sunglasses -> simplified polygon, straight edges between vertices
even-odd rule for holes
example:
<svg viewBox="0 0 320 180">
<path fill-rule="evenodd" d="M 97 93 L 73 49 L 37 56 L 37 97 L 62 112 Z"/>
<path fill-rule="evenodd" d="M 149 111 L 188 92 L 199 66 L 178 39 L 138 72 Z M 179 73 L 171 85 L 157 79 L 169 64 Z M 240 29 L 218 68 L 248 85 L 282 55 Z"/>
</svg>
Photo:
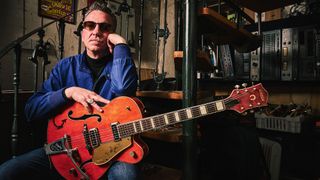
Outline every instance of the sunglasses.
<svg viewBox="0 0 320 180">
<path fill-rule="evenodd" d="M 83 22 L 83 28 L 89 31 L 93 31 L 95 29 L 96 25 L 99 25 L 99 31 L 102 32 L 108 32 L 112 30 L 112 25 L 108 23 L 98 23 L 91 21 L 87 21 Z"/>
</svg>

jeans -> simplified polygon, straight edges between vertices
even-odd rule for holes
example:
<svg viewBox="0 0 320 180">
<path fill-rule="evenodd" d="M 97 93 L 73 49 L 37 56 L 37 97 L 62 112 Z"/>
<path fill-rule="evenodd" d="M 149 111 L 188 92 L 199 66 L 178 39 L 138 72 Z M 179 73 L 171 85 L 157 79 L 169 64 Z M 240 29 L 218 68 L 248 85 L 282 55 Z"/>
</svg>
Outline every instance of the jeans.
<svg viewBox="0 0 320 180">
<path fill-rule="evenodd" d="M 0 180 L 10 180 L 31 179 L 46 179 L 48 180 L 63 179 L 54 169 L 50 163 L 49 158 L 46 154 L 43 148 L 39 148 L 19 156 L 15 158 L 7 161 L 0 165 Z M 121 162 L 116 162 L 108 169 L 107 173 L 100 179 L 117 180 L 134 180 L 138 179 L 138 166 Z"/>
</svg>

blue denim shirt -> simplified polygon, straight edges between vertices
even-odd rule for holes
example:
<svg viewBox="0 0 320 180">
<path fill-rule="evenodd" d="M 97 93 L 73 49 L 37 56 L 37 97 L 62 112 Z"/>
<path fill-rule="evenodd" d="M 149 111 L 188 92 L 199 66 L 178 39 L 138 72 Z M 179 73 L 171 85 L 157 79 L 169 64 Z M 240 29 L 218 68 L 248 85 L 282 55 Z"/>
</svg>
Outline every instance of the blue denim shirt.
<svg viewBox="0 0 320 180">
<path fill-rule="evenodd" d="M 107 60 L 108 61 L 103 71 L 97 81 L 94 84 L 92 75 L 90 70 L 84 61 L 85 53 L 63 59 L 56 64 L 47 80 L 43 84 L 41 90 L 37 92 L 32 96 L 28 100 L 25 107 L 25 113 L 28 121 L 48 119 L 60 108 L 67 104 L 70 100 L 66 99 L 63 94 L 65 89 L 72 86 L 80 87 L 97 92 L 101 96 L 110 100 L 118 96 L 127 95 L 134 95 L 137 87 L 137 74 L 135 66 L 130 54 L 130 50 L 128 46 L 124 44 L 117 44 L 114 49 L 113 59 Z"/>
</svg>

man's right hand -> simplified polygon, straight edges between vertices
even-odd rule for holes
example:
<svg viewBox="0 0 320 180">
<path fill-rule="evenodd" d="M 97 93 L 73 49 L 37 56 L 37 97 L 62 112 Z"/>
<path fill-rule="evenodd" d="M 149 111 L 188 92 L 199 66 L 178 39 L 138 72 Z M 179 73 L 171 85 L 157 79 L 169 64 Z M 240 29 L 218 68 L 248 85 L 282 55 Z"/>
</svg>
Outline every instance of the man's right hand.
<svg viewBox="0 0 320 180">
<path fill-rule="evenodd" d="M 104 98 L 92 91 L 79 87 L 70 87 L 65 90 L 65 94 L 68 99 L 71 99 L 82 104 L 87 110 L 91 114 L 93 110 L 92 107 L 101 112 L 103 111 L 101 107 L 96 103 L 97 101 L 100 102 L 107 104 L 110 102 L 110 101 Z"/>
<path fill-rule="evenodd" d="M 108 35 L 107 43 L 108 49 L 109 47 L 109 52 L 112 53 L 114 46 L 118 44 L 127 44 L 126 40 L 121 36 L 117 34 L 113 33 L 112 33 Z"/>
</svg>

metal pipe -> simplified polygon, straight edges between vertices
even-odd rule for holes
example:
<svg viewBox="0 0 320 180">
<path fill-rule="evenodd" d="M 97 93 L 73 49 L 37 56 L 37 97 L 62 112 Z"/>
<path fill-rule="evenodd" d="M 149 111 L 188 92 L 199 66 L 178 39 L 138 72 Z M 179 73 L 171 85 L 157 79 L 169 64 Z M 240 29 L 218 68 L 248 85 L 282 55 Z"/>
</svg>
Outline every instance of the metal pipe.
<svg viewBox="0 0 320 180">
<path fill-rule="evenodd" d="M 167 0 L 164 0 L 164 29 L 163 44 L 163 52 L 162 56 L 163 54 L 162 65 L 162 69 L 161 74 L 163 75 L 165 74 L 164 69 L 166 50 L 165 48 L 166 46 L 167 39 L 169 35 L 169 33 L 167 25 Z"/>
<path fill-rule="evenodd" d="M 18 110 L 18 105 L 19 101 L 18 94 L 20 82 L 20 74 L 21 54 L 21 45 L 19 44 L 18 43 L 15 47 L 15 54 L 16 56 L 14 64 L 13 82 L 14 90 L 14 100 L 13 122 L 11 132 L 11 144 L 12 158 L 15 158 L 17 154 L 18 150 L 18 121 L 19 117 Z"/>
<path fill-rule="evenodd" d="M 197 26 L 196 22 L 197 14 L 197 0 L 186 0 L 185 5 L 185 16 L 184 49 L 182 72 L 183 106 L 184 107 L 189 107 L 195 104 L 196 85 L 195 76 L 195 66 L 197 43 Z M 197 179 L 197 142 L 197 130 L 196 121 L 192 120 L 193 121 L 183 122 L 183 139 L 184 159 L 185 163 L 183 163 L 183 180 L 193 180 Z"/>
<path fill-rule="evenodd" d="M 77 31 L 78 35 L 77 33 L 79 39 L 78 40 L 78 53 L 80 54 L 82 50 L 82 38 L 81 34 L 82 28 L 82 24 L 85 18 L 86 9 L 83 9 L 82 12 L 82 22 L 80 23 L 80 27 L 78 27 Z"/>
<path fill-rule="evenodd" d="M 59 22 L 59 45 L 60 57 L 59 57 L 61 60 L 64 56 L 64 40 L 65 26 L 65 22 L 62 18 Z"/>
<path fill-rule="evenodd" d="M 140 3 L 140 13 L 139 28 L 138 45 L 138 62 L 139 60 L 138 67 L 138 90 L 140 90 L 141 76 L 141 69 L 142 55 L 141 57 L 142 52 L 142 48 L 143 32 L 143 19 L 144 11 L 143 13 L 144 9 L 144 0 L 141 0 Z"/>
<path fill-rule="evenodd" d="M 181 50 L 181 34 L 182 34 L 181 32 L 182 28 L 181 29 L 182 23 L 181 25 L 182 14 L 181 14 L 183 11 L 181 7 L 182 2 L 181 1 L 183 0 L 176 0 L 175 8 L 176 10 L 175 9 L 176 15 L 175 13 L 176 17 L 175 20 L 176 18 L 175 25 L 176 23 L 175 33 L 176 37 L 175 35 L 175 50 Z"/>
</svg>

